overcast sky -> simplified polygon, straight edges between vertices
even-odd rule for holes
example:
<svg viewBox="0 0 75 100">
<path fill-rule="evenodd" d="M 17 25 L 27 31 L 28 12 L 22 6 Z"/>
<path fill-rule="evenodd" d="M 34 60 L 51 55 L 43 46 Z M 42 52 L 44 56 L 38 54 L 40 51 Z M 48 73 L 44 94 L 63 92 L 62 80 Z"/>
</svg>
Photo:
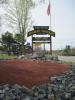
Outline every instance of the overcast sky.
<svg viewBox="0 0 75 100">
<path fill-rule="evenodd" d="M 53 49 L 61 49 L 65 47 L 67 45 L 71 45 L 72 47 L 75 46 L 75 0 L 50 0 L 51 2 L 51 12 L 52 30 L 55 31 L 56 35 L 56 36 L 52 38 L 53 42 Z M 45 4 L 44 4 L 37 6 L 33 12 L 33 18 L 35 22 L 35 25 L 50 25 L 50 18 L 47 14 L 47 9 L 49 2 L 49 0 L 45 0 Z"/>
<path fill-rule="evenodd" d="M 55 37 L 52 38 L 53 49 L 62 49 L 67 45 L 71 45 L 71 47 L 75 47 L 75 0 L 50 0 L 51 2 L 51 19 L 52 25 L 51 23 L 52 29 L 55 33 Z M 34 25 L 37 25 L 35 26 L 41 25 L 45 26 L 48 25 L 46 26 L 50 25 L 50 16 L 47 15 L 47 9 L 49 2 L 49 0 L 45 0 L 45 3 L 39 5 L 33 9 L 32 14 L 32 18 L 34 22 L 33 26 Z M 41 1 L 39 0 L 33 0 L 36 2 Z M 30 41 L 29 38 L 28 41 Z M 48 46 L 45 47 L 48 48 Z"/>
</svg>

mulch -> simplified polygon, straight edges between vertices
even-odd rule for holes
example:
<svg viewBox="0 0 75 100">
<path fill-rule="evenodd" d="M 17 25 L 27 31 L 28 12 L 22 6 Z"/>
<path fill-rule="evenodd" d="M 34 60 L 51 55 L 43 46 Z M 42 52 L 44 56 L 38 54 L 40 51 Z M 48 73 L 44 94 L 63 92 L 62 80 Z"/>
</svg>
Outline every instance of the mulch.
<svg viewBox="0 0 75 100">
<path fill-rule="evenodd" d="M 8 61 L 0 61 L 0 83 L 1 85 L 6 84 L 11 84 L 11 85 L 15 84 L 24 85 L 30 88 L 35 85 L 39 85 L 49 83 L 50 81 L 50 79 L 48 79 L 52 76 L 56 75 L 61 74 L 66 71 L 69 70 L 69 65 L 65 64 L 51 63 L 47 61 L 39 61 L 23 60 L 10 60 Z"/>
</svg>

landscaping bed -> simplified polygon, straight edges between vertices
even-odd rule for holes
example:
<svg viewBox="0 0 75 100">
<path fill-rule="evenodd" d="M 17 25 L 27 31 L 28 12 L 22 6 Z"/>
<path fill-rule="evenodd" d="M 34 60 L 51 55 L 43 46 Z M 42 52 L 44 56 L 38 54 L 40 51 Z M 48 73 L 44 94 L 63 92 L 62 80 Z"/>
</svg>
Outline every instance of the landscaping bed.
<svg viewBox="0 0 75 100">
<path fill-rule="evenodd" d="M 5 84 L 9 84 L 11 85 L 15 84 L 24 85 L 30 88 L 34 86 L 34 85 L 38 85 L 45 84 L 50 82 L 49 78 L 54 75 L 61 74 L 66 71 L 69 70 L 69 65 L 65 64 L 51 63 L 47 61 L 40 61 L 24 60 L 9 60 L 5 61 L 0 61 L 0 83 L 1 85 Z"/>
</svg>

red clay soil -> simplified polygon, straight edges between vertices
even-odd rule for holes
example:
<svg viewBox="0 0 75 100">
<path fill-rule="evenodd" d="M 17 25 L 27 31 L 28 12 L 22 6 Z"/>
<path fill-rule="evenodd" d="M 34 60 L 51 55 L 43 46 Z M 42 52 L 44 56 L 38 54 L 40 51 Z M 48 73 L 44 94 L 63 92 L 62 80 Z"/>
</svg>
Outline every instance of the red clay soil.
<svg viewBox="0 0 75 100">
<path fill-rule="evenodd" d="M 10 61 L 0 61 L 0 84 L 11 84 L 11 85 L 15 84 L 24 85 L 30 88 L 34 85 L 38 85 L 48 83 L 49 81 L 49 77 L 51 77 L 51 76 L 63 73 L 63 72 L 68 70 L 69 68 L 69 66 L 65 64 L 58 64 L 47 62 L 48 61 L 43 62 L 39 61 L 41 62 L 33 61 L 25 60 L 27 61 L 21 60 L 14 60 Z"/>
</svg>

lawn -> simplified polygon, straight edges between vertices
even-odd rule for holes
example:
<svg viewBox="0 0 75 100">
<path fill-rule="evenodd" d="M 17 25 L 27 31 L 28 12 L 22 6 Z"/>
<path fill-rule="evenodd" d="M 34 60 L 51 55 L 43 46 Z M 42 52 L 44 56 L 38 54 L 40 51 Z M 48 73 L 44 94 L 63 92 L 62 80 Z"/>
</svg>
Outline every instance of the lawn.
<svg viewBox="0 0 75 100">
<path fill-rule="evenodd" d="M 10 55 L 10 56 L 7 54 L 0 54 L 0 60 L 12 59 L 18 58 L 16 57 L 18 56 Z"/>
</svg>

